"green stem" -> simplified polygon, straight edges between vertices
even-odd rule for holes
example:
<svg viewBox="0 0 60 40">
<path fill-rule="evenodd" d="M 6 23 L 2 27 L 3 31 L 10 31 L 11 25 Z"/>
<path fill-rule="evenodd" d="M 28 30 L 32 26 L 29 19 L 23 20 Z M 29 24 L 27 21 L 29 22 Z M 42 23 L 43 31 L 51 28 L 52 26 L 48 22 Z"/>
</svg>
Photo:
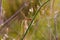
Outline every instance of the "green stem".
<svg viewBox="0 0 60 40">
<path fill-rule="evenodd" d="M 23 40 L 27 34 L 29 29 L 31 26 L 34 20 L 38 14 L 38 13 L 42 7 L 48 2 L 51 0 L 46 1 L 46 2 L 42 4 L 42 6 L 40 6 L 40 7 L 35 13 L 34 17 L 31 22 L 29 26 L 28 27 L 28 28 L 23 36 L 21 40 Z"/>
</svg>

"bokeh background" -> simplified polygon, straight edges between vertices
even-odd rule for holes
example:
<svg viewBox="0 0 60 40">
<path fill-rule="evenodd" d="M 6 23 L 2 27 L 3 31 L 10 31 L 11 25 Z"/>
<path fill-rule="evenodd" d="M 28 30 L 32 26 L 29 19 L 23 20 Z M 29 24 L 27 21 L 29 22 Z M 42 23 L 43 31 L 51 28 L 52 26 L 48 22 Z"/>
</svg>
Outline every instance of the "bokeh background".
<svg viewBox="0 0 60 40">
<path fill-rule="evenodd" d="M 60 0 L 0 0 L 0 40 L 60 40 Z"/>
</svg>

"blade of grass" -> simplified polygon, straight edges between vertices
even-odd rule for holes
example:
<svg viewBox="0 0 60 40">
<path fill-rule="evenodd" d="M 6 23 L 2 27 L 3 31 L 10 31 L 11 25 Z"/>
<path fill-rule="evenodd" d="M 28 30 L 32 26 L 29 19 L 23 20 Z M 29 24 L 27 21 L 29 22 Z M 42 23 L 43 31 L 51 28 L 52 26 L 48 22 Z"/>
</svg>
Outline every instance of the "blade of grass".
<svg viewBox="0 0 60 40">
<path fill-rule="evenodd" d="M 43 6 L 40 6 L 40 7 L 35 13 L 34 17 L 31 22 L 29 26 L 28 27 L 28 28 L 25 33 L 21 39 L 22 40 L 24 39 L 28 32 L 28 31 L 32 24 L 37 15 L 39 11 L 46 3 L 50 1 L 51 0 L 46 1 L 46 2 L 41 5 Z"/>
</svg>

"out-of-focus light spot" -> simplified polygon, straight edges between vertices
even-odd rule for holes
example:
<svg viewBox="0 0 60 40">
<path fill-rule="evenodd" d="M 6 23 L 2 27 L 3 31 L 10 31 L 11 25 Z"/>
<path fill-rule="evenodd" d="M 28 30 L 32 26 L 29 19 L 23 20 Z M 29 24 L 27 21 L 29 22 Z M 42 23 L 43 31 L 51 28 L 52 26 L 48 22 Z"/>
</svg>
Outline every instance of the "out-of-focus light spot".
<svg viewBox="0 0 60 40">
<path fill-rule="evenodd" d="M 28 10 L 31 12 L 33 12 L 33 8 L 32 8 Z"/>
</svg>

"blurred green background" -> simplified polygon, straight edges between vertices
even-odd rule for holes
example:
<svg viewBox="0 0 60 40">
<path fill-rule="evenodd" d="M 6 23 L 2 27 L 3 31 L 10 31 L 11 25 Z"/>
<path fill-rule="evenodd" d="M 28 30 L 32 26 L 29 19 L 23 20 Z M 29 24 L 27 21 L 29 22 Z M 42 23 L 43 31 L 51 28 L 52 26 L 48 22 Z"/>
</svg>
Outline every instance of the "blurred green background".
<svg viewBox="0 0 60 40">
<path fill-rule="evenodd" d="M 23 6 L 25 1 L 26 4 L 24 5 L 30 4 L 28 6 L 23 9 L 23 10 L 19 12 L 20 13 L 9 22 L 7 22 L 9 23 L 5 25 L 4 28 L 5 29 L 2 29 L 0 28 L 2 32 L 0 32 L 0 40 L 21 40 L 21 39 L 28 28 L 32 20 L 33 20 L 32 24 L 27 33 L 25 37 L 24 36 L 24 40 L 60 40 L 60 0 L 51 0 L 46 3 L 38 12 L 37 15 L 33 21 L 34 16 L 37 11 L 43 4 L 44 3 L 48 0 L 2 0 L 2 6 L 3 10 L 2 8 L 2 14 L 4 14 L 3 20 L 5 21 L 3 23 L 7 20 L 13 15 L 14 15 L 14 13 L 22 7 L 23 7 L 22 4 Z M 30 21 L 29 19 L 30 17 L 31 19 Z M 27 17 L 28 19 L 26 19 Z M 21 13 L 22 12 L 24 13 Z"/>
</svg>

